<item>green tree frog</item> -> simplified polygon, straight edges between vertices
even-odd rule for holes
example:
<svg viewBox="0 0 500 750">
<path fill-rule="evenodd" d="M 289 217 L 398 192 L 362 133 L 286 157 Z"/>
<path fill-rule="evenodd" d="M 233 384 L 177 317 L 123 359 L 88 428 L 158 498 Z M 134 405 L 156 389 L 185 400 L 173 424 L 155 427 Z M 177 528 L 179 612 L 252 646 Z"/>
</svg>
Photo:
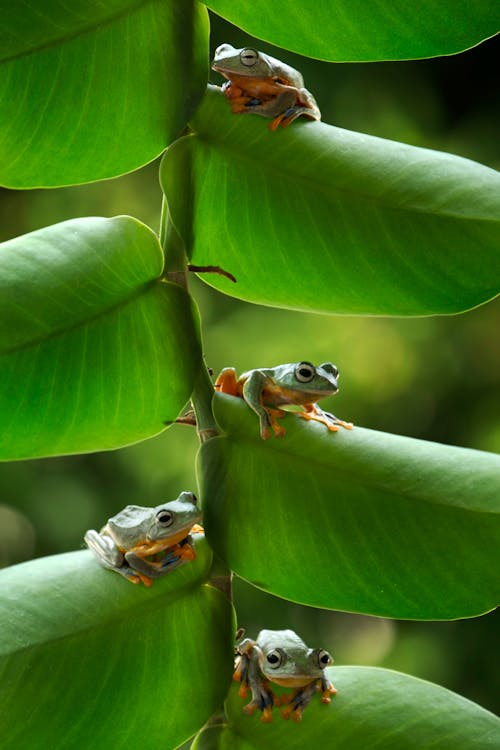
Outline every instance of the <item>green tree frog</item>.
<svg viewBox="0 0 500 750">
<path fill-rule="evenodd" d="M 194 559 L 196 555 L 190 534 L 203 532 L 202 527 L 197 524 L 201 517 L 201 512 L 197 505 L 197 499 L 192 492 L 182 492 L 177 499 L 154 507 L 145 507 L 130 505 L 109 520 L 99 533 L 92 529 L 87 531 L 84 538 L 87 545 L 103 566 L 119 573 L 136 585 L 142 581 L 147 586 L 151 586 L 154 579 L 166 574 L 185 562 Z"/>
<path fill-rule="evenodd" d="M 269 723 L 272 719 L 272 706 L 285 706 L 281 712 L 283 718 L 301 721 L 303 712 L 317 691 L 321 690 L 323 703 L 331 703 L 330 695 L 335 695 L 337 691 L 325 674 L 325 668 L 333 664 L 332 656 L 326 650 L 309 648 L 295 632 L 287 629 L 278 631 L 268 630 L 260 631 L 256 640 L 244 639 L 236 648 L 234 680 L 241 683 L 239 695 L 245 699 L 250 689 L 253 699 L 242 708 L 245 713 L 251 715 L 258 709 L 262 712 L 261 720 Z M 270 682 L 293 689 L 293 693 L 277 696 L 270 687 Z"/>
<path fill-rule="evenodd" d="M 272 119 L 269 128 L 275 131 L 280 125 L 286 127 L 301 115 L 313 120 L 321 120 L 321 114 L 313 96 L 304 86 L 303 77 L 299 71 L 264 53 L 251 48 L 236 49 L 227 43 L 219 46 L 215 52 L 212 68 L 228 79 L 222 88 L 224 94 L 230 103 L 232 112 L 257 114 Z"/>
<path fill-rule="evenodd" d="M 311 362 L 303 361 L 298 363 L 286 364 L 270 368 L 259 368 L 243 373 L 238 379 L 234 368 L 223 368 L 214 385 L 215 389 L 224 393 L 243 398 L 260 418 L 260 434 L 263 439 L 269 438 L 272 430 L 276 436 L 283 436 L 286 430 L 277 423 L 277 419 L 283 417 L 287 412 L 279 408 L 280 405 L 302 405 L 303 411 L 298 412 L 299 416 L 305 419 L 321 422 L 331 431 L 337 431 L 341 427 L 352 429 L 352 424 L 341 420 L 329 413 L 324 411 L 314 402 L 318 399 L 329 396 L 337 392 L 339 375 L 337 367 L 328 361 L 316 367 Z"/>
</svg>

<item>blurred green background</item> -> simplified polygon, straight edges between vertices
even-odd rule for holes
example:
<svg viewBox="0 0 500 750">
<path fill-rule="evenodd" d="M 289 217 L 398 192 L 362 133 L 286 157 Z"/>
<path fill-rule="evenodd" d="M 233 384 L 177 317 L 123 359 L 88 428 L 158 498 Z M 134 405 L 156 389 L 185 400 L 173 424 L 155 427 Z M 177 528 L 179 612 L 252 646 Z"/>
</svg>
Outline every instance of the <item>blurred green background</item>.
<svg viewBox="0 0 500 750">
<path fill-rule="evenodd" d="M 306 359 L 314 362 L 335 361 L 341 372 L 341 392 L 325 405 L 340 417 L 374 429 L 495 452 L 500 452 L 500 299 L 460 316 L 406 319 L 312 315 L 255 306 L 219 294 L 194 277 L 190 288 L 201 309 L 207 364 L 216 372 L 230 364 L 241 370 Z M 367 64 L 326 64 L 283 52 L 252 38 L 213 16 L 212 50 L 221 42 L 260 48 L 300 69 L 317 99 L 325 122 L 391 139 L 456 153 L 498 169 L 500 165 L 500 104 L 497 67 L 500 41 L 498 37 L 458 56 L 421 61 Z M 175 497 L 181 490 L 196 488 L 195 463 L 198 442 L 192 428 L 176 425 L 154 439 L 113 452 L 0 465 L 0 567 L 39 556 L 81 548 L 84 530 L 98 527 L 127 503 L 154 504 Z M 367 664 L 393 668 L 440 683 L 494 711 L 500 710 L 499 611 L 474 620 L 439 623 L 402 622 L 312 609 L 286 603 L 237 580 L 234 587 L 238 621 L 252 637 L 262 628 L 295 628 L 310 645 L 329 649 L 338 664 Z M 161 203 L 156 162 L 135 173 L 105 182 L 71 188 L 20 192 L 0 190 L 0 241 L 76 216 L 132 214 L 157 230 Z M 221 84 L 221 77 L 212 72 L 210 81 Z"/>
</svg>

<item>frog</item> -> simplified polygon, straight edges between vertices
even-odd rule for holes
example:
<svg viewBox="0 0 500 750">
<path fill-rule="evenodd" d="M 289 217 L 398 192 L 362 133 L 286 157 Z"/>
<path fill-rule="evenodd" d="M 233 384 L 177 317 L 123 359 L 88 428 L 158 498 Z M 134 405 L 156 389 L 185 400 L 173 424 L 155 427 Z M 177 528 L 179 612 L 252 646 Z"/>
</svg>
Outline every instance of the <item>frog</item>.
<svg viewBox="0 0 500 750">
<path fill-rule="evenodd" d="M 272 120 L 268 127 L 274 132 L 280 125 L 285 128 L 301 115 L 312 120 L 321 120 L 321 114 L 313 95 L 304 86 L 302 74 L 290 66 L 271 56 L 252 48 L 235 49 L 232 45 L 225 43 L 217 47 L 212 64 L 212 69 L 222 74 L 227 80 L 221 89 L 231 105 L 231 111 L 236 114 L 247 113 L 261 115 Z"/>
<path fill-rule="evenodd" d="M 258 708 L 261 712 L 261 722 L 272 722 L 272 710 L 274 706 L 284 706 L 281 711 L 282 718 L 301 722 L 304 709 L 308 706 L 316 692 L 321 691 L 321 701 L 326 704 L 331 703 L 331 696 L 336 694 L 337 690 L 327 677 L 325 669 L 333 664 L 333 659 L 328 651 L 318 648 L 309 648 L 295 632 L 289 629 L 281 630 L 264 630 L 259 632 L 256 640 L 245 638 L 236 647 L 235 669 L 233 679 L 240 683 L 239 695 L 246 699 L 250 689 L 252 700 L 242 708 L 246 715 L 253 715 Z M 271 683 L 293 689 L 291 693 L 276 696 L 271 687 Z"/>
<path fill-rule="evenodd" d="M 250 408 L 258 415 L 260 422 L 260 435 L 265 441 L 273 433 L 278 437 L 285 435 L 287 431 L 276 421 L 287 413 L 279 405 L 302 405 L 302 410 L 297 413 L 301 418 L 322 423 L 332 432 L 336 432 L 342 427 L 349 430 L 353 427 L 352 423 L 341 420 L 330 413 L 324 411 L 315 403 L 317 399 L 335 394 L 338 390 L 339 370 L 332 362 L 326 362 L 318 366 L 306 361 L 267 368 L 254 369 L 245 372 L 238 378 L 234 367 L 223 368 L 213 385 L 216 391 L 243 398 Z"/>
<path fill-rule="evenodd" d="M 99 532 L 93 529 L 88 530 L 84 537 L 85 543 L 104 567 L 117 572 L 134 584 L 142 583 L 147 587 L 151 586 L 154 580 L 170 572 L 185 562 L 196 558 L 196 553 L 192 543 L 193 539 L 191 535 L 203 533 L 203 528 L 197 523 L 201 517 L 201 512 L 197 504 L 197 497 L 191 492 L 180 492 L 177 499 L 152 507 L 128 505 L 121 511 L 109 519 Z"/>
</svg>

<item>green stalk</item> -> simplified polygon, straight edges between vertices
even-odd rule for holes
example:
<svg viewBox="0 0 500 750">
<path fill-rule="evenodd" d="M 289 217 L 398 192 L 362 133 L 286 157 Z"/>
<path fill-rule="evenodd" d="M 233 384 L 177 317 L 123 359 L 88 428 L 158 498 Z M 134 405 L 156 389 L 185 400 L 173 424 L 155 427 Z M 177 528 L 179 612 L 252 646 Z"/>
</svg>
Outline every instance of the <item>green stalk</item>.
<svg viewBox="0 0 500 750">
<path fill-rule="evenodd" d="M 172 222 L 169 214 L 167 202 L 165 197 L 163 197 L 161 214 L 159 238 L 162 246 L 165 260 L 165 278 L 169 281 L 176 283 L 187 290 L 188 288 L 188 275 L 187 259 L 184 245 Z"/>
</svg>

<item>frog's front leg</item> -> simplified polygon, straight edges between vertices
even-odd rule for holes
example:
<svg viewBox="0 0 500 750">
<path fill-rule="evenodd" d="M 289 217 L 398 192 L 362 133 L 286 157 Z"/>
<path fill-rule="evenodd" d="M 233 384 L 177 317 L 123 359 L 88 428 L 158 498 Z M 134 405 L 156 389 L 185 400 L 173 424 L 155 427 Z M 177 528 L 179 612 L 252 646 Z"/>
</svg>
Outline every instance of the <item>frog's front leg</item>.
<svg viewBox="0 0 500 750">
<path fill-rule="evenodd" d="M 183 562 L 195 560 L 197 556 L 196 552 L 192 544 L 192 538 L 189 534 L 182 544 L 177 544 L 168 550 L 170 554 L 178 558 Z M 191 531 L 195 533 L 194 527 Z M 203 533 L 202 527 L 197 527 L 200 528 Z"/>
<path fill-rule="evenodd" d="M 233 679 L 241 682 L 241 687 L 239 693 L 241 697 L 245 698 L 249 688 L 252 694 L 252 700 L 242 708 L 247 715 L 252 715 L 258 708 L 262 713 L 261 721 L 268 723 L 272 721 L 272 708 L 275 702 L 274 695 L 269 686 L 269 681 L 263 678 L 260 672 L 258 657 L 259 650 L 255 642 L 250 639 L 245 639 L 240 646 L 238 650 L 238 658 Z"/>
<path fill-rule="evenodd" d="M 139 583 L 142 579 L 133 572 L 125 561 L 124 555 L 118 548 L 112 538 L 105 533 L 99 533 L 92 529 L 85 533 L 84 539 L 88 547 L 96 556 L 99 562 L 102 566 L 119 573 L 133 583 Z"/>
<path fill-rule="evenodd" d="M 314 680 L 304 687 L 295 690 L 293 694 L 287 698 L 288 705 L 281 710 L 281 714 L 284 719 L 292 718 L 293 721 L 300 722 L 302 719 L 302 713 L 309 704 L 317 689 L 317 680 Z"/>
<path fill-rule="evenodd" d="M 222 85 L 222 90 L 226 98 L 230 104 L 231 112 L 235 114 L 248 113 L 249 109 L 248 108 L 257 105 L 261 105 L 263 100 L 255 96 L 251 93 L 240 86 L 239 86 L 233 81 L 228 80 Z"/>
<path fill-rule="evenodd" d="M 317 404 L 313 403 L 314 404 L 305 404 L 303 407 L 303 411 L 299 412 L 299 416 L 303 418 L 303 419 L 317 421 L 323 424 L 331 431 L 337 432 L 342 427 L 349 430 L 353 428 L 353 424 L 339 419 L 332 414 L 328 412 L 323 411 Z"/>
<path fill-rule="evenodd" d="M 276 417 L 280 410 L 267 408 L 263 403 L 263 392 L 267 383 L 269 382 L 269 377 L 259 370 L 253 370 L 245 381 L 243 386 L 242 395 L 247 404 L 254 410 L 259 417 L 260 423 L 260 434 L 263 439 L 268 439 L 271 434 L 271 430 L 278 436 L 285 434 L 285 430 L 276 421 Z"/>
<path fill-rule="evenodd" d="M 322 696 L 321 701 L 326 704 L 331 703 L 331 695 L 336 695 L 338 691 L 330 681 L 324 676 L 321 680 L 321 688 Z"/>
<path fill-rule="evenodd" d="M 148 560 L 145 556 L 155 554 L 156 550 L 152 548 L 148 550 L 142 545 L 131 549 L 125 553 L 125 558 L 128 564 L 140 577 L 147 586 L 152 585 L 153 579 L 159 578 L 167 572 L 173 570 L 185 561 L 181 558 L 181 553 L 174 548 L 167 553 L 164 558 L 158 561 Z"/>
</svg>

